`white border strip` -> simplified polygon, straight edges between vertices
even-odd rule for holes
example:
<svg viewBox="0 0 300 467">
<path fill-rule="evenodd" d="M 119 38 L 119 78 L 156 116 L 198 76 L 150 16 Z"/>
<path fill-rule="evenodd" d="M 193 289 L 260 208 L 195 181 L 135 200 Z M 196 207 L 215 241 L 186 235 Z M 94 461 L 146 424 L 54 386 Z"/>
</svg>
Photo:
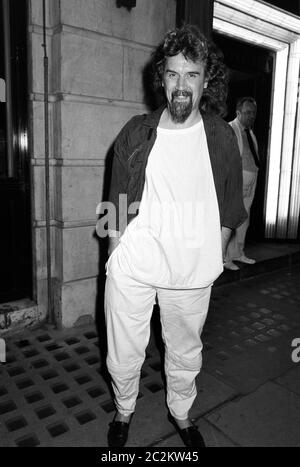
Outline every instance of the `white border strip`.
<svg viewBox="0 0 300 467">
<path fill-rule="evenodd" d="M 298 155 L 293 152 L 294 143 L 295 127 L 297 104 L 297 98 L 300 57 L 300 40 L 299 40 L 290 45 L 290 49 L 288 62 L 287 83 L 284 117 L 283 134 L 283 141 L 281 162 L 280 177 L 279 200 L 277 218 L 277 238 L 286 238 L 288 221 L 288 216 L 290 200 L 290 194 L 292 175 L 293 157 L 298 157 Z"/>
<path fill-rule="evenodd" d="M 286 86 L 286 77 L 288 58 L 288 48 L 276 53 L 276 58 L 274 70 L 272 99 L 270 117 L 270 134 L 269 141 L 267 165 L 266 169 L 267 175 L 266 179 L 265 204 L 266 236 L 272 238 L 275 233 L 276 222 L 277 218 L 278 198 L 280 175 L 281 154 L 282 144 L 282 132 L 284 116 L 284 105 Z"/>
</svg>

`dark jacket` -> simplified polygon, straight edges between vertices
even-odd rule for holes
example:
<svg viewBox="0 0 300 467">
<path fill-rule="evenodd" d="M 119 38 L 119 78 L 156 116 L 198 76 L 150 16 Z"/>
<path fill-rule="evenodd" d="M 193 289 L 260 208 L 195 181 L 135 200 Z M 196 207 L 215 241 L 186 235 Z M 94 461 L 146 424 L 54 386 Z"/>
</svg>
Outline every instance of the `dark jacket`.
<svg viewBox="0 0 300 467">
<path fill-rule="evenodd" d="M 135 116 L 123 127 L 116 140 L 114 147 L 114 155 L 109 200 L 115 205 L 117 217 L 116 229 L 123 233 L 128 223 L 136 216 L 137 212 L 128 213 L 127 209 L 132 203 L 141 201 L 145 180 L 145 173 L 149 154 L 155 142 L 157 134 L 156 130 L 164 108 L 160 108 L 151 114 Z M 202 113 L 204 125 L 220 213 L 220 224 L 231 229 L 235 229 L 244 222 L 247 217 L 243 202 L 242 191 L 242 165 L 236 138 L 232 129 L 222 118 Z M 127 204 L 120 206 L 120 194 L 127 194 Z"/>
</svg>

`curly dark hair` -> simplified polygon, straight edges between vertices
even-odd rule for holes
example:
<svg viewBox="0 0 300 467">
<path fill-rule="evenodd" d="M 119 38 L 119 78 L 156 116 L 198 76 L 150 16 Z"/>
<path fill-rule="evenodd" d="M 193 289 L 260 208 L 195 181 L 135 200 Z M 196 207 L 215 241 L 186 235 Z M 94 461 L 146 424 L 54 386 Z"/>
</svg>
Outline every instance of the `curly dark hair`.
<svg viewBox="0 0 300 467">
<path fill-rule="evenodd" d="M 205 62 L 206 72 L 206 77 L 208 81 L 207 87 L 204 91 L 200 103 L 200 108 L 212 113 L 218 114 L 222 116 L 226 115 L 226 102 L 228 90 L 228 74 L 227 69 L 223 61 L 223 53 L 217 48 L 215 44 L 207 39 L 195 25 L 185 25 L 170 31 L 166 34 L 164 39 L 158 46 L 152 57 L 153 69 L 153 82 L 155 91 L 162 93 L 162 80 L 167 57 L 170 57 L 182 53 L 185 58 L 194 62 L 201 61 Z"/>
</svg>

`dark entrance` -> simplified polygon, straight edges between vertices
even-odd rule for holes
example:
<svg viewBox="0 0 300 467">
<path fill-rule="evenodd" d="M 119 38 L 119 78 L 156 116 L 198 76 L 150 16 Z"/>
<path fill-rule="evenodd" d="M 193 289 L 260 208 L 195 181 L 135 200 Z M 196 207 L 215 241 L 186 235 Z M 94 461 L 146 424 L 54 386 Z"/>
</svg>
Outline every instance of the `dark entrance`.
<svg viewBox="0 0 300 467">
<path fill-rule="evenodd" d="M 0 303 L 31 296 L 32 283 L 31 252 L 30 192 L 29 182 L 30 178 L 28 150 L 28 126 L 27 103 L 28 88 L 27 83 L 27 2 L 23 0 L 0 0 L 0 208 L 1 218 L 0 241 Z"/>
<path fill-rule="evenodd" d="M 235 119 L 235 106 L 238 98 L 244 96 L 251 96 L 256 99 L 258 106 L 257 117 L 254 130 L 258 140 L 260 157 L 262 162 L 262 166 L 259 172 L 258 182 L 255 199 L 251 209 L 251 220 L 247 235 L 247 239 L 259 240 L 264 238 L 264 221 L 263 217 L 264 207 L 264 200 L 266 176 L 266 163 L 268 146 L 269 128 L 270 109 L 272 86 L 272 75 L 274 54 L 269 50 L 214 33 L 213 40 L 223 52 L 225 57 L 225 62 L 230 71 L 230 77 L 228 101 L 228 113 L 226 117 L 227 122 Z"/>
</svg>

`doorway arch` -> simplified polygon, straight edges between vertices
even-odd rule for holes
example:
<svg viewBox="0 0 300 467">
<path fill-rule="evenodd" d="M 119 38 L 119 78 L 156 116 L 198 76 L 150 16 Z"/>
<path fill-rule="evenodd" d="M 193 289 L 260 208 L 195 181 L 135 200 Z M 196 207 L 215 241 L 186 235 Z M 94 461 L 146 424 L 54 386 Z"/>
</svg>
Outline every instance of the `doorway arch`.
<svg viewBox="0 0 300 467">
<path fill-rule="evenodd" d="M 223 35 L 266 48 L 274 52 L 275 56 L 273 71 L 271 107 L 269 126 L 269 140 L 267 156 L 265 198 L 264 207 L 264 226 L 266 238 L 289 239 L 296 239 L 298 230 L 300 209 L 300 113 L 298 98 L 299 86 L 300 51 L 300 18 L 268 4 L 260 0 L 216 0 L 214 4 L 213 31 Z"/>
</svg>

